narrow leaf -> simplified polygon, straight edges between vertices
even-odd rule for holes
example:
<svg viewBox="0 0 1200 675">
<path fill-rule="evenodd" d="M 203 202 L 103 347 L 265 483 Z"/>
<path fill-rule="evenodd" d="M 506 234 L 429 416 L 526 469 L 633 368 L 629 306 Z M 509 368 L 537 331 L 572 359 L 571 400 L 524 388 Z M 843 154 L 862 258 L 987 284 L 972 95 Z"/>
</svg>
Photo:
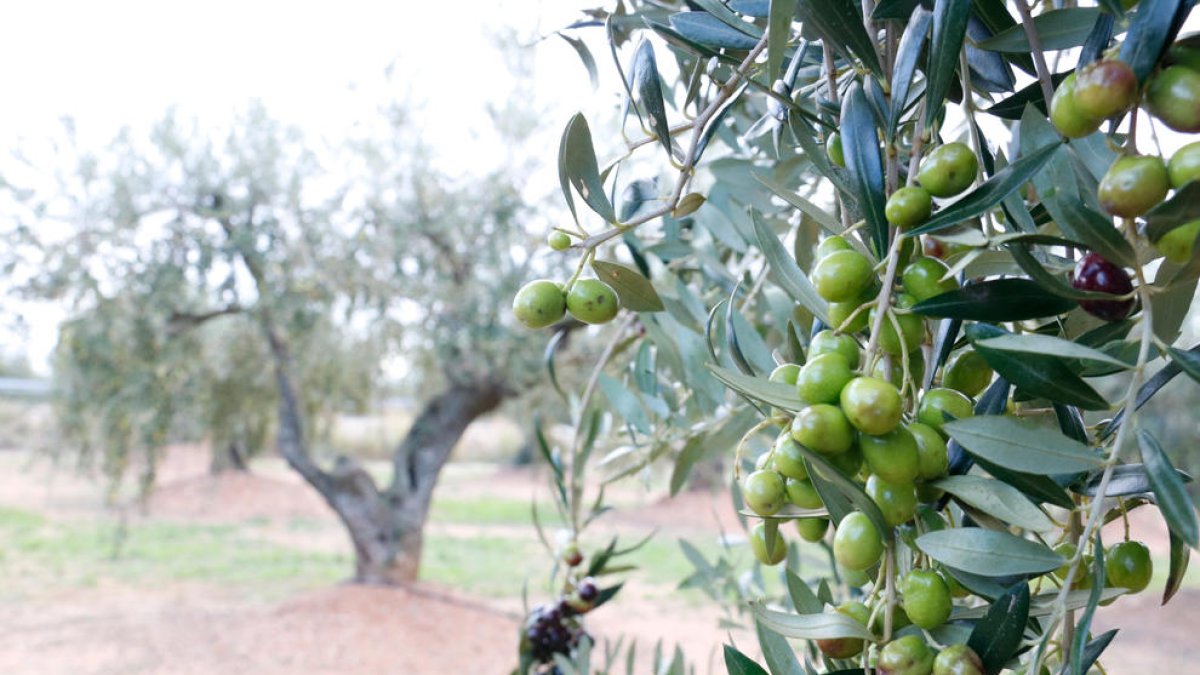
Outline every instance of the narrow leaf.
<svg viewBox="0 0 1200 675">
<path fill-rule="evenodd" d="M 564 177 L 579 193 L 590 207 L 608 222 L 616 222 L 614 210 L 607 196 L 599 175 L 598 165 L 590 132 L 586 119 L 581 113 L 577 113 L 569 122 L 563 136 L 559 157 L 560 179 Z M 567 200 L 569 205 L 574 203 L 568 194 Z"/>
<path fill-rule="evenodd" d="M 1051 429 L 1015 417 L 995 415 L 968 418 L 947 423 L 943 429 L 972 454 L 1012 470 L 1041 475 L 1052 475 L 1092 470 L 1103 464 L 1103 458 L 1085 445 Z"/>
<path fill-rule="evenodd" d="M 764 625 L 759 621 L 755 621 L 758 640 L 771 675 L 806 675 L 787 639 Z"/>
<path fill-rule="evenodd" d="M 1092 31 L 1092 27 L 1102 11 L 1096 7 L 1072 8 L 1051 10 L 1034 17 L 1033 23 L 1044 50 L 1062 50 L 1083 45 Z M 1014 53 L 1031 53 L 1032 49 L 1028 41 L 1024 28 L 1018 25 L 1008 29 L 978 44 L 981 49 L 992 51 Z"/>
<path fill-rule="evenodd" d="M 1200 542 L 1200 523 L 1197 518 L 1195 506 L 1187 492 L 1181 479 L 1157 440 L 1147 430 L 1139 429 L 1136 434 L 1143 461 L 1159 508 L 1171 532 L 1193 548 L 1197 547 Z"/>
<path fill-rule="evenodd" d="M 993 350 L 1012 352 L 1055 356 L 1111 365 L 1124 369 L 1128 368 L 1127 364 L 1100 351 L 1077 343 L 1048 335 L 1032 334 L 1008 334 L 979 341 L 975 345 Z"/>
<path fill-rule="evenodd" d="M 1029 616 L 1030 598 L 1028 583 L 1021 583 L 1007 591 L 993 602 L 984 618 L 977 623 L 971 634 L 967 644 L 980 658 L 988 675 L 994 675 L 1002 670 L 1007 662 L 1015 655 L 1020 645 Z"/>
<path fill-rule="evenodd" d="M 1046 531 L 1054 527 L 1053 522 L 1018 490 L 1000 481 L 976 476 L 950 476 L 931 483 L 932 485 L 952 494 L 961 501 L 1003 521 L 1032 531 Z"/>
<path fill-rule="evenodd" d="M 710 363 L 708 368 L 716 378 L 732 389 L 753 399 L 790 411 L 798 411 L 805 406 L 797 394 L 795 387 L 780 383 L 771 382 L 765 378 L 748 376 Z"/>
<path fill-rule="evenodd" d="M 948 317 L 966 320 L 999 322 L 1018 321 L 1060 315 L 1076 307 L 1076 302 L 1047 292 L 1032 280 L 1019 278 L 1004 278 L 966 285 L 959 289 L 938 295 L 916 304 L 912 309 L 913 313 L 942 318 Z"/>
<path fill-rule="evenodd" d="M 1190 0 L 1145 0 L 1139 4 L 1120 51 L 1120 59 L 1130 66 L 1138 78 L 1139 82 L 1144 82 L 1156 67 L 1163 53 L 1178 31 L 1192 4 Z"/>
<path fill-rule="evenodd" d="M 639 115 L 644 114 L 642 121 L 659 140 L 670 157 L 672 152 L 668 120 L 666 114 L 661 82 L 652 44 L 649 40 L 642 40 L 635 53 L 631 71 L 633 91 L 638 95 Z"/>
<path fill-rule="evenodd" d="M 893 137 L 907 102 L 913 77 L 932 21 L 932 13 L 918 6 L 910 17 L 897 49 L 892 76 L 892 99 L 887 128 L 888 139 Z"/>
<path fill-rule="evenodd" d="M 598 278 L 610 285 L 617 294 L 623 307 L 632 311 L 647 312 L 655 312 L 664 310 L 664 305 L 650 281 L 635 269 L 615 262 L 593 260 L 591 265 Z"/>
<path fill-rule="evenodd" d="M 759 602 L 752 602 L 751 607 L 756 620 L 763 626 L 787 638 L 812 640 L 821 639 L 851 638 L 868 639 L 872 637 L 866 626 L 846 615 L 838 612 L 824 612 L 816 614 L 791 614 L 769 609 Z"/>
<path fill-rule="evenodd" d="M 1191 550 L 1181 538 L 1171 532 L 1170 539 L 1169 569 L 1161 604 L 1166 605 L 1182 586 L 1189 564 Z"/>
<path fill-rule="evenodd" d="M 757 243 L 767 261 L 771 278 L 793 298 L 815 316 L 823 321 L 828 321 L 827 304 L 817 293 L 814 287 L 782 244 L 774 231 L 756 210 L 750 210 Z"/>
<path fill-rule="evenodd" d="M 970 573 L 985 576 L 1028 575 L 1044 573 L 1059 568 L 1065 561 L 1062 557 L 1044 545 L 1018 537 L 1007 532 L 971 527 L 965 527 L 926 533 L 917 539 L 916 544 L 920 550 L 939 562 Z"/>
<path fill-rule="evenodd" d="M 851 87 L 843 104 L 841 116 L 841 134 L 847 170 L 850 174 L 859 210 L 866 220 L 874 254 L 880 259 L 885 255 L 888 244 L 888 225 L 884 213 L 885 200 L 883 168 L 875 118 L 861 86 L 855 82 Z"/>
<path fill-rule="evenodd" d="M 770 675 L 765 670 L 751 659 L 733 647 L 724 644 L 724 659 L 728 675 Z"/>
<path fill-rule="evenodd" d="M 958 66 L 972 4 L 971 0 L 934 0 L 932 36 L 929 51 L 929 60 L 926 70 L 927 85 L 925 95 L 927 103 L 926 112 L 926 125 L 930 128 L 939 116 L 944 102 L 948 97 Z"/>
</svg>

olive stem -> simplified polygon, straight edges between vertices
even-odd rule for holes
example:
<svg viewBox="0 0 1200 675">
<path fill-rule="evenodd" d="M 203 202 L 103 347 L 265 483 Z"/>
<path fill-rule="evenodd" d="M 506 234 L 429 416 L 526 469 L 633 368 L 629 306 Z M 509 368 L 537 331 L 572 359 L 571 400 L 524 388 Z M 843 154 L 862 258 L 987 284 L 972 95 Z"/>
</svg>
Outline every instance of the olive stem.
<svg viewBox="0 0 1200 675">
<path fill-rule="evenodd" d="M 888 543 L 886 551 L 885 566 L 886 566 L 885 595 L 886 606 L 884 618 L 884 644 L 891 640 L 896 600 L 895 577 L 895 540 Z"/>
<path fill-rule="evenodd" d="M 1040 37 L 1037 32 L 1029 7 L 1024 0 L 1016 0 L 1015 4 L 1021 19 L 1021 24 L 1030 46 L 1036 70 L 1046 104 L 1048 107 L 1053 96 L 1053 86 Z"/>
<path fill-rule="evenodd" d="M 915 185 L 918 174 L 920 161 L 922 157 L 925 140 L 925 103 L 926 99 L 922 98 L 916 119 L 908 173 L 906 184 L 910 186 Z"/>
<path fill-rule="evenodd" d="M 900 255 L 901 239 L 900 233 L 893 227 L 892 232 L 891 244 L 888 251 L 888 264 L 883 281 L 882 287 L 875 303 L 876 315 L 871 331 L 864 362 L 865 366 L 864 372 L 870 373 L 874 363 L 884 319 L 890 306 L 890 299 L 898 268 Z"/>
<path fill-rule="evenodd" d="M 749 69 L 767 46 L 767 36 L 765 32 L 763 36 L 750 51 L 745 59 L 734 71 L 732 75 L 719 89 L 716 96 L 697 117 L 693 124 L 693 131 L 685 159 L 673 192 L 666 206 L 625 223 L 619 223 L 606 231 L 590 237 L 574 245 L 573 248 L 586 249 L 594 249 L 601 244 L 633 228 L 674 211 L 677 207 L 685 189 L 692 177 L 700 140 L 712 119 L 723 104 L 732 97 L 746 76 Z"/>
</svg>

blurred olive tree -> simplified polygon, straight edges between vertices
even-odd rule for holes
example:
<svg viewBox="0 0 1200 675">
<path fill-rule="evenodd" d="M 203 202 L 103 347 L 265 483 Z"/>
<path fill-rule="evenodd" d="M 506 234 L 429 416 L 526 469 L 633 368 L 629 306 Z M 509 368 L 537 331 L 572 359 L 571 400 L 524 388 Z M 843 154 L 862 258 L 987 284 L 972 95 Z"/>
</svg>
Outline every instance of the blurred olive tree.
<svg viewBox="0 0 1200 675">
<path fill-rule="evenodd" d="M 357 581 L 383 583 L 411 580 L 417 573 L 424 525 L 435 479 L 469 423 L 531 389 L 541 373 L 541 344 L 513 331 L 507 304 L 522 280 L 549 262 L 531 252 L 545 225 L 528 227 L 536 199 L 521 192 L 532 165 L 517 160 L 487 174 L 455 179 L 438 170 L 403 106 L 395 103 L 343 142 L 318 144 L 254 106 L 217 138 L 168 114 L 146 139 L 126 130 L 101 152 L 80 151 L 69 128 L 58 150 L 70 167 L 55 174 L 52 189 L 8 189 L 21 215 L 9 235 L 10 267 L 27 297 L 62 301 L 70 307 L 55 358 L 62 424 L 73 444 L 101 460 L 116 484 L 138 466 L 143 486 L 151 485 L 159 451 L 183 429 L 199 430 L 211 441 L 217 466 L 237 466 L 272 439 L 280 455 L 334 508 L 354 542 Z M 352 458 L 326 451 L 332 413 L 363 408 L 377 396 L 385 372 L 402 375 L 404 388 L 422 402 L 411 429 L 394 447 L 390 481 L 380 484 Z M 494 134 L 516 149 L 537 129 L 528 112 L 511 107 L 493 112 Z"/>
</svg>

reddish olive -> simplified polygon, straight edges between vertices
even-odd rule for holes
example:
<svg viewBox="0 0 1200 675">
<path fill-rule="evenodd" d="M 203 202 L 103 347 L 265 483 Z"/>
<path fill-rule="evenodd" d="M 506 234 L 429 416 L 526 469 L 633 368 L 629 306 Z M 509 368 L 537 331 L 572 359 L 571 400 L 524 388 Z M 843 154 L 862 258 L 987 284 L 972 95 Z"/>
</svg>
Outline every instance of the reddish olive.
<svg viewBox="0 0 1200 675">
<path fill-rule="evenodd" d="M 974 415 L 974 407 L 971 399 L 960 392 L 952 389 L 942 388 L 935 388 L 925 393 L 918 407 L 917 416 L 918 421 L 931 427 L 940 432 L 948 419 L 964 419 Z"/>
<path fill-rule="evenodd" d="M 1074 269 L 1072 276 L 1072 286 L 1077 289 L 1116 295 L 1126 295 L 1132 293 L 1133 287 L 1130 277 L 1125 271 L 1093 251 L 1079 260 Z M 1090 314 L 1106 321 L 1119 321 L 1128 316 L 1134 305 L 1134 301 L 1131 297 L 1117 300 L 1080 300 L 1080 307 Z"/>
<path fill-rule="evenodd" d="M 1138 593 L 1146 588 L 1153 576 L 1153 566 L 1149 550 L 1143 543 L 1135 541 L 1126 541 L 1113 546 L 1106 552 L 1105 561 L 1106 578 L 1110 586 L 1128 589 L 1130 593 Z"/>
<path fill-rule="evenodd" d="M 513 311 L 516 318 L 528 328 L 540 328 L 548 326 L 563 318 L 567 306 L 562 287 L 557 283 L 547 280 L 536 280 L 528 283 L 519 290 L 513 301 Z"/>
<path fill-rule="evenodd" d="M 904 579 L 901 586 L 905 609 L 911 621 L 916 625 L 928 631 L 940 626 L 949 618 L 953 605 L 950 590 L 942 576 L 931 570 L 916 569 L 910 572 Z"/>
<path fill-rule="evenodd" d="M 905 291 L 909 295 L 918 303 L 930 298 L 959 288 L 959 284 L 956 278 L 951 274 L 948 266 L 937 258 L 927 257 L 922 257 L 913 262 L 904 269 L 901 276 Z"/>
<path fill-rule="evenodd" d="M 878 562 L 883 552 L 883 540 L 880 532 L 865 514 L 856 511 L 845 516 L 836 528 L 833 546 L 834 556 L 838 564 L 850 570 L 862 571 L 870 568 Z"/>
<path fill-rule="evenodd" d="M 820 296 L 830 302 L 847 302 L 857 298 L 872 285 L 875 279 L 875 273 L 870 260 L 860 253 L 852 250 L 834 252 L 820 259 L 812 272 L 812 283 Z"/>
<path fill-rule="evenodd" d="M 1126 112 L 1135 104 L 1138 92 L 1137 76 L 1129 66 L 1120 60 L 1100 60 L 1087 65 L 1077 72 L 1074 95 L 1076 105 L 1079 111 L 1090 118 L 1106 119 Z"/>
<path fill-rule="evenodd" d="M 935 658 L 935 653 L 928 647 L 923 638 L 917 635 L 906 635 L 890 642 L 880 650 L 876 666 L 877 675 L 930 675 Z"/>
<path fill-rule="evenodd" d="M 890 482 L 897 483 L 911 483 L 919 476 L 920 466 L 919 449 L 914 435 L 905 427 L 899 426 L 886 434 L 880 435 L 861 434 L 859 438 L 859 445 L 869 470 L 874 474 Z"/>
<path fill-rule="evenodd" d="M 933 196 L 943 198 L 955 196 L 968 188 L 975 179 L 978 171 L 978 161 L 975 155 L 967 145 L 957 142 L 942 145 L 931 152 L 920 166 L 918 177 L 921 186 Z"/>
<path fill-rule="evenodd" d="M 865 488 L 866 492 L 879 507 L 885 521 L 890 525 L 894 527 L 909 521 L 916 512 L 917 502 L 916 488 L 912 482 L 894 483 L 883 479 L 876 475 L 871 475 L 867 480 Z"/>
<path fill-rule="evenodd" d="M 904 231 L 908 230 L 921 224 L 929 218 L 932 212 L 932 197 L 928 191 L 918 186 L 906 186 L 895 191 L 888 199 L 885 206 L 885 216 L 889 223 Z"/>
<path fill-rule="evenodd" d="M 796 380 L 797 393 L 805 403 L 837 403 L 842 389 L 854 376 L 850 366 L 844 357 L 837 353 L 827 353 L 810 358 L 800 371 Z"/>
<path fill-rule="evenodd" d="M 837 454 L 846 452 L 853 445 L 854 439 L 853 430 L 843 411 L 836 406 L 825 404 L 815 404 L 802 409 L 794 418 L 791 427 L 792 438 L 808 449 L 824 454 Z"/>
<path fill-rule="evenodd" d="M 787 496 L 784 480 L 777 472 L 768 470 L 758 470 L 748 475 L 744 480 L 742 488 L 743 498 L 747 506 L 760 516 L 769 516 L 779 511 L 786 504 Z"/>
<path fill-rule="evenodd" d="M 787 556 L 787 545 L 781 534 L 776 532 L 770 549 L 768 550 L 764 523 L 760 522 L 754 525 L 751 529 L 748 537 L 752 553 L 759 562 L 765 565 L 771 566 L 781 563 Z"/>
<path fill-rule="evenodd" d="M 1060 83 L 1051 100 L 1050 111 L 1050 119 L 1058 131 L 1068 138 L 1081 138 L 1097 131 L 1103 122 L 1103 118 L 1098 118 L 1087 115 L 1078 107 L 1075 96 L 1076 74 L 1072 73 Z"/>
<path fill-rule="evenodd" d="M 1200 73 L 1183 66 L 1176 65 L 1164 69 L 1151 81 L 1147 90 L 1146 104 L 1152 114 L 1173 130 L 1188 133 L 1200 132 Z"/>
<path fill-rule="evenodd" d="M 840 397 L 841 408 L 850 424 L 864 433 L 878 436 L 886 434 L 896 428 L 900 421 L 903 411 L 901 396 L 897 387 L 880 379 L 868 377 L 857 377 L 843 388 Z"/>
<path fill-rule="evenodd" d="M 978 654 L 965 644 L 950 645 L 939 653 L 934 660 L 932 675 L 987 675 L 982 662 Z"/>
<path fill-rule="evenodd" d="M 1167 194 L 1170 186 L 1168 170 L 1162 159 L 1156 156 L 1126 156 L 1118 159 L 1113 163 L 1100 181 L 1098 195 L 1102 207 L 1112 215 L 1129 218 L 1141 215 L 1162 201 Z"/>
<path fill-rule="evenodd" d="M 585 323 L 592 324 L 603 324 L 613 319 L 619 311 L 618 299 L 614 291 L 609 285 L 602 281 L 594 279 L 577 280 L 567 294 L 566 305 L 568 312 L 575 318 Z"/>
</svg>

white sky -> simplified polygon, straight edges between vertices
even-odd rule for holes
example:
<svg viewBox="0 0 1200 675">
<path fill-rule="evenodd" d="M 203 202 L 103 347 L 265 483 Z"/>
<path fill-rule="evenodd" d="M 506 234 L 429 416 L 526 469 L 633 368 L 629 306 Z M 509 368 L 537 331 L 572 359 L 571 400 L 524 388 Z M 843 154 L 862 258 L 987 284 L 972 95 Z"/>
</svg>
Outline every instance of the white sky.
<svg viewBox="0 0 1200 675">
<path fill-rule="evenodd" d="M 60 118 L 72 116 L 85 148 L 105 143 L 124 125 L 145 129 L 175 105 L 181 118 L 219 125 L 243 109 L 251 99 L 262 99 L 271 115 L 304 128 L 311 136 L 345 137 L 356 121 L 370 117 L 380 103 L 395 98 L 416 103 L 424 138 L 451 172 L 468 170 L 477 157 L 503 156 L 489 134 L 484 104 L 506 100 L 513 80 L 489 37 L 509 26 L 523 35 L 545 35 L 579 18 L 579 9 L 597 4 L 586 0 L 460 0 L 456 2 L 285 2 L 212 0 L 202 3 L 123 0 L 99 2 L 42 1 L 10 4 L 0 25 L 0 87 L 7 104 L 0 107 L 0 152 L 37 145 L 60 130 Z M 548 108 L 547 126 L 560 126 L 581 105 L 592 108 L 613 98 L 596 96 L 573 49 L 554 36 L 536 47 L 536 89 L 527 96 Z M 47 306 L 26 306 L 22 312 L 28 326 L 24 347 L 40 370 L 55 342 L 61 313 Z M 383 74 L 390 64 L 394 71 L 389 85 Z M 595 53 L 602 66 L 607 53 Z"/>
</svg>

